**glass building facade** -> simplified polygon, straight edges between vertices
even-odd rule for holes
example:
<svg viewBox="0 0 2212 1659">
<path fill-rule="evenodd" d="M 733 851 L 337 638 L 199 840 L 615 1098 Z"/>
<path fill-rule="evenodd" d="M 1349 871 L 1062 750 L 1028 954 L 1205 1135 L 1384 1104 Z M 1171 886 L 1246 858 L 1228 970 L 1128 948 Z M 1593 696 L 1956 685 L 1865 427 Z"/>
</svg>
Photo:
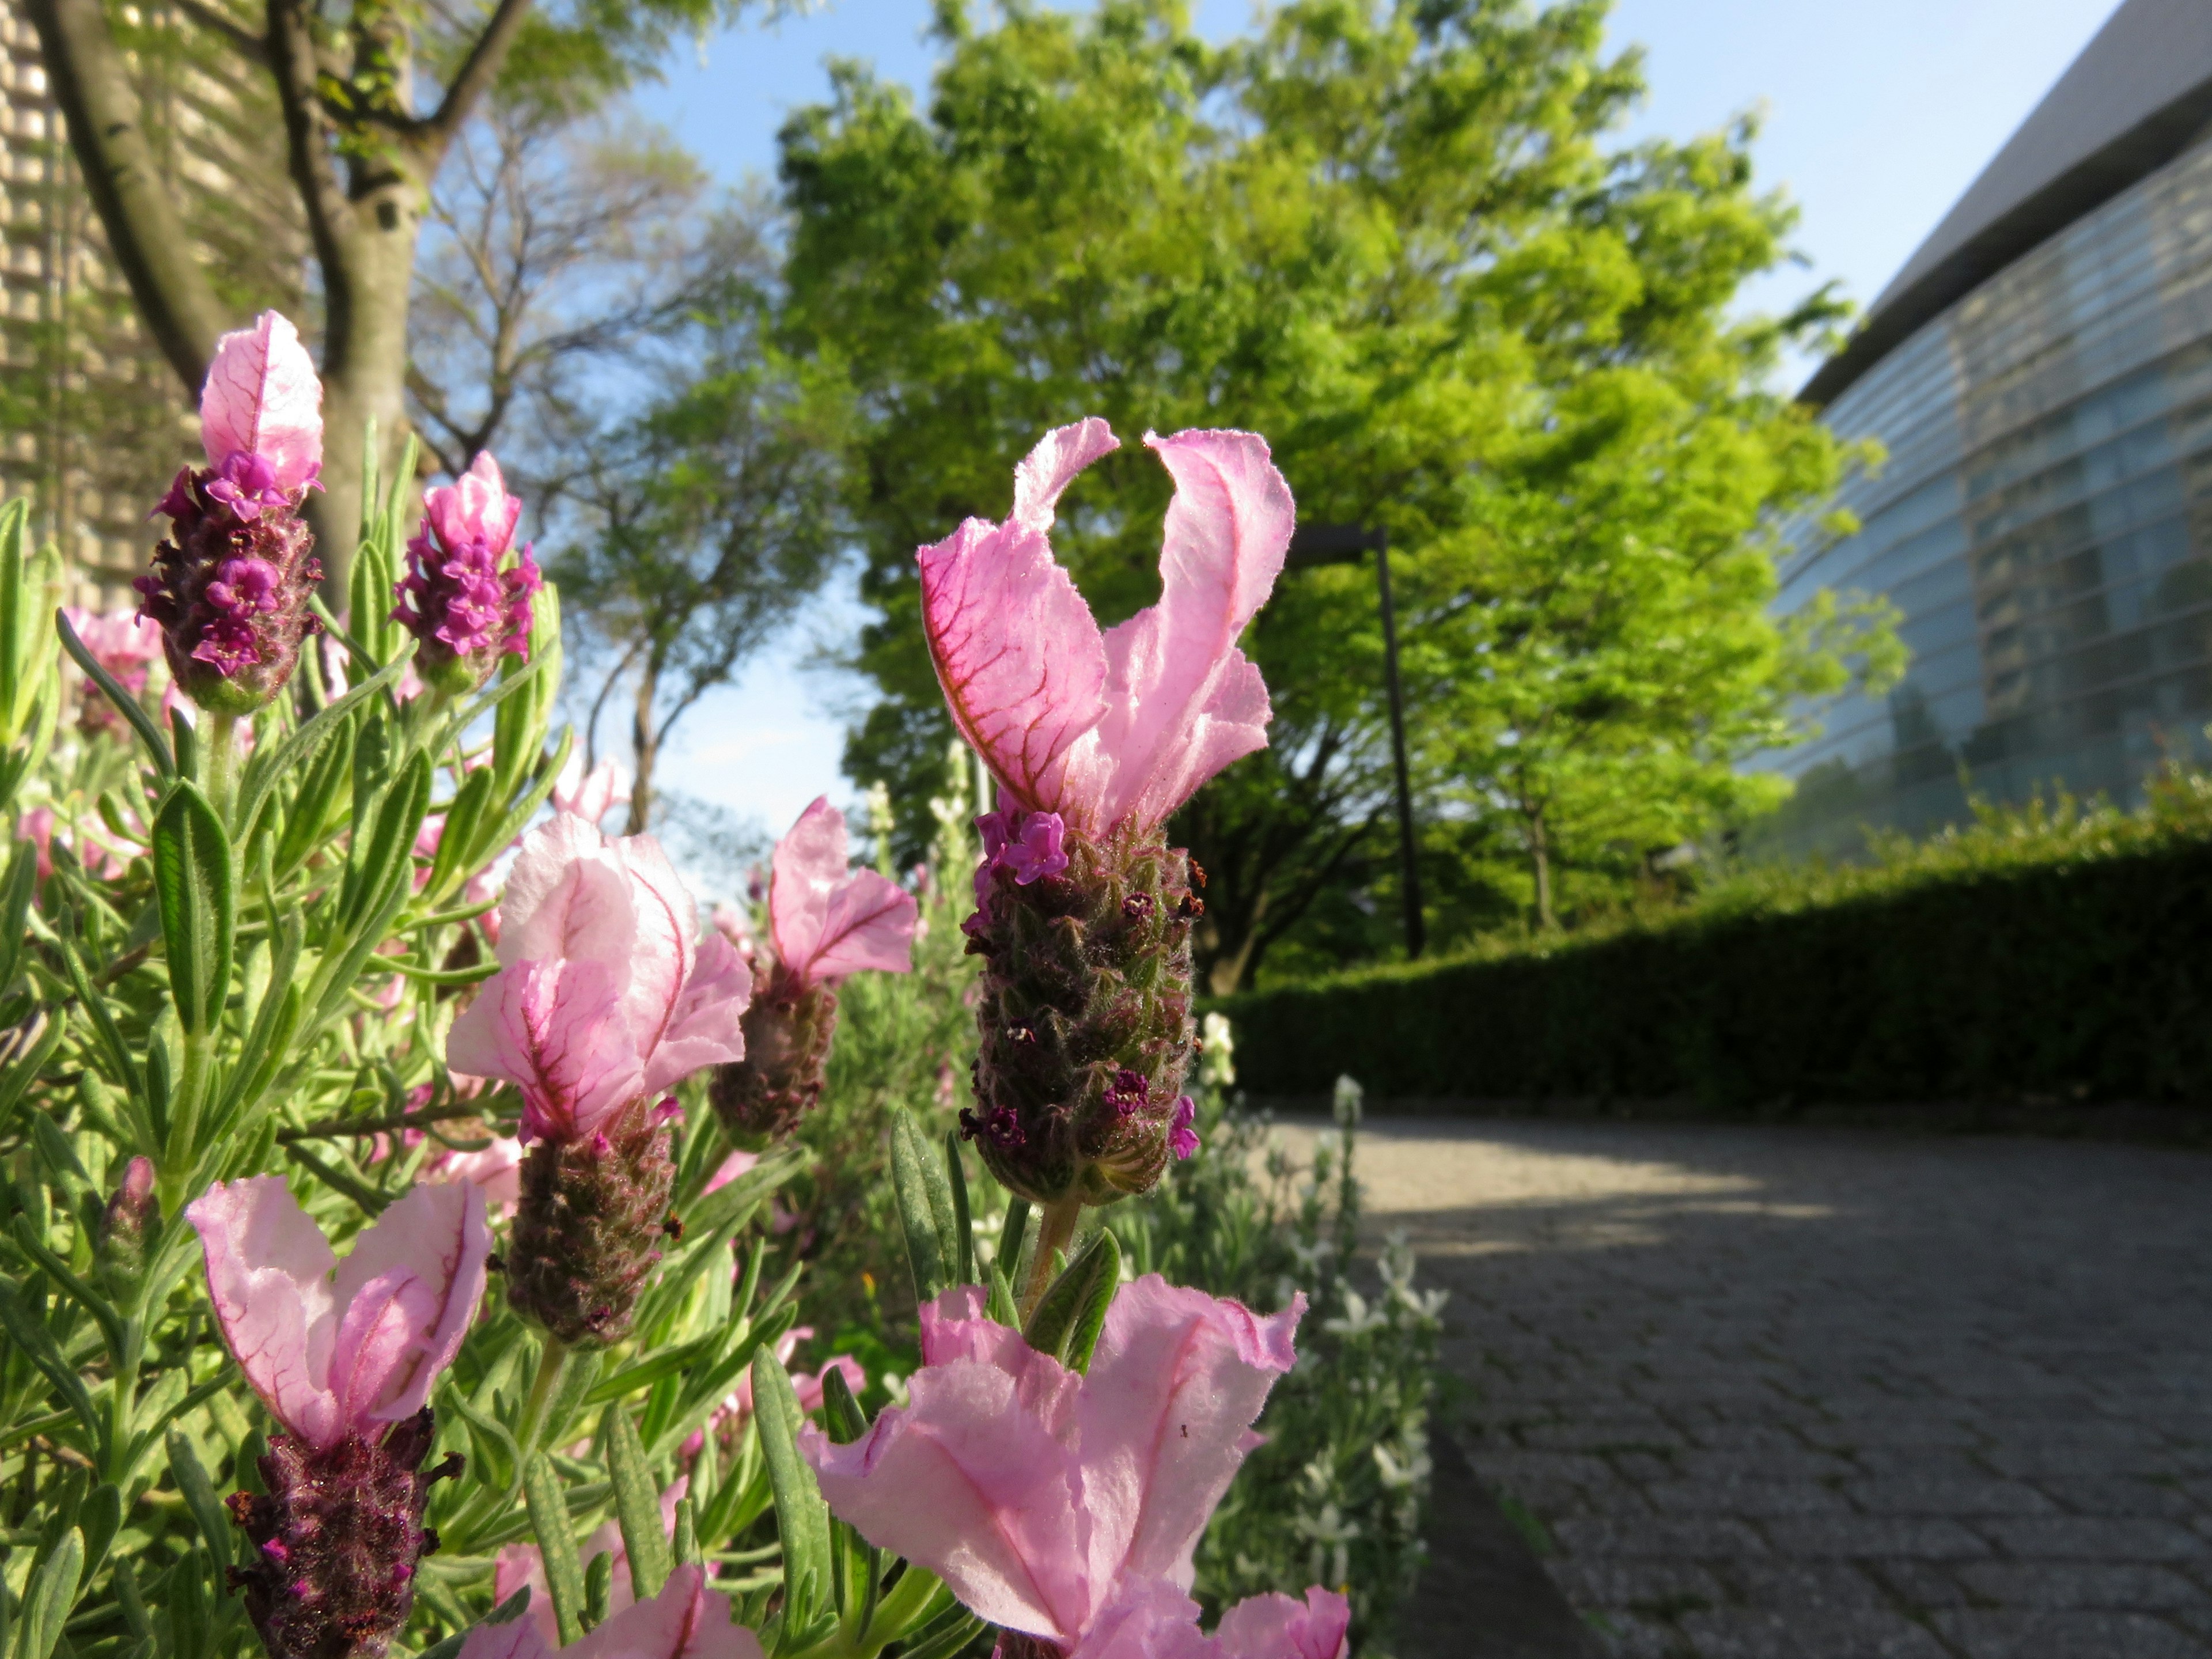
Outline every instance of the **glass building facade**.
<svg viewBox="0 0 2212 1659">
<path fill-rule="evenodd" d="M 1788 611 L 1821 589 L 1887 595 L 1900 611 L 1911 662 L 1900 684 L 1878 699 L 1854 694 L 1826 713 L 1821 735 L 1769 763 L 1797 781 L 1797 797 L 1760 836 L 1775 852 L 1850 854 L 1870 825 L 1922 833 L 1966 815 L 1967 793 L 2011 802 L 2057 788 L 2132 802 L 2163 759 L 2206 757 L 2212 711 L 2212 143 L 2200 143 L 2053 235 L 1967 293 L 1858 376 L 1824 413 L 1839 436 L 1879 440 L 1888 459 L 1841 494 L 1860 528 L 1839 539 L 1810 514 L 1790 526 L 1780 605 Z"/>
</svg>

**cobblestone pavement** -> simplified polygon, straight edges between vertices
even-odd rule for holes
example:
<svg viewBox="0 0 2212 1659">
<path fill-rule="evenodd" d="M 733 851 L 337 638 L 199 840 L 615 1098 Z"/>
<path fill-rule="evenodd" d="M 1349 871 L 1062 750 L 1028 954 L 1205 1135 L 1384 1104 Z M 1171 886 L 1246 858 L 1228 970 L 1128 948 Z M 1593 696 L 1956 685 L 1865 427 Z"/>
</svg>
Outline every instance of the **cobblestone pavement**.
<svg viewBox="0 0 2212 1659">
<path fill-rule="evenodd" d="M 1403 1120 L 1370 1122 L 1360 1146 L 1373 1226 L 1410 1233 L 1428 1282 L 1452 1291 L 1446 1360 L 1472 1386 L 1465 1442 L 1478 1472 L 1541 1540 L 1553 1579 L 1619 1655 L 1826 1659 L 2208 1659 L 2212 1642 L 2212 1157 L 2123 1145 L 1898 1136 L 1794 1127 Z"/>
</svg>

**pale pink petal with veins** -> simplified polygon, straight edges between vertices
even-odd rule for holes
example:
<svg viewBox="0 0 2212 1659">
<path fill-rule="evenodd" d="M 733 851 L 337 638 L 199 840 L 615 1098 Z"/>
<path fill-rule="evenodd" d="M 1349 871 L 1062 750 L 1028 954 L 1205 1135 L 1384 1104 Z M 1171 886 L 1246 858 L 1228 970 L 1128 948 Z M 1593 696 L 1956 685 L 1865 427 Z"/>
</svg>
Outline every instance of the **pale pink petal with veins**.
<svg viewBox="0 0 2212 1659">
<path fill-rule="evenodd" d="M 914 896 L 873 870 L 848 870 L 848 835 L 843 814 L 819 796 L 777 844 L 773 855 L 769 906 L 772 933 L 779 963 L 803 984 L 833 982 L 862 969 L 908 972 L 917 908 Z"/>
<path fill-rule="evenodd" d="M 316 478 L 322 459 L 321 386 L 313 363 L 293 325 L 280 313 L 264 311 L 252 327 L 226 334 L 219 340 L 201 395 L 203 441 L 210 466 L 221 469 L 232 454 L 242 452 L 258 455 L 272 465 L 276 489 L 291 490 Z"/>
</svg>

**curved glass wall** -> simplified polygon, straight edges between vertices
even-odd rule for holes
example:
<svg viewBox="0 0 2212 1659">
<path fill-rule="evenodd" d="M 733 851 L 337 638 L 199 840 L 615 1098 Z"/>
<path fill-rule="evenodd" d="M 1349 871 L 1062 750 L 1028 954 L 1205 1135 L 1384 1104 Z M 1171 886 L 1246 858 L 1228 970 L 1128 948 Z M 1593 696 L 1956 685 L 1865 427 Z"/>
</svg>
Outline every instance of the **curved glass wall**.
<svg viewBox="0 0 2212 1659">
<path fill-rule="evenodd" d="M 1887 594 L 1899 609 L 1912 661 L 1900 684 L 1879 700 L 1852 695 L 1826 713 L 1820 736 L 1767 763 L 1798 781 L 1797 798 L 1758 837 L 1775 852 L 1856 852 L 1868 825 L 1921 833 L 1966 816 L 1966 792 L 2008 801 L 2058 787 L 2130 802 L 2165 757 L 2206 756 L 2212 710 L 2212 143 L 2191 150 L 1990 279 L 1867 373 L 1832 404 L 1825 418 L 1844 438 L 1878 438 L 1888 460 L 1841 494 L 1862 528 L 1837 539 L 1810 514 L 1790 526 L 1780 604 L 1786 611 L 1820 589 Z"/>
</svg>

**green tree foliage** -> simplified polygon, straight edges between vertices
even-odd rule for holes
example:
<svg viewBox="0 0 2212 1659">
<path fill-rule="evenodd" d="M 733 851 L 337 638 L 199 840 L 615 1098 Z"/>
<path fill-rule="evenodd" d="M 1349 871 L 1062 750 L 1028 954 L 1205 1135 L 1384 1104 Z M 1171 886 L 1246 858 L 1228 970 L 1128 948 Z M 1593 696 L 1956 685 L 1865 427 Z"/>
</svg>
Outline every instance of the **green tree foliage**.
<svg viewBox="0 0 2212 1659">
<path fill-rule="evenodd" d="M 1516 0 L 1294 0 L 1249 40 L 1209 48 L 1169 0 L 1113 0 L 1079 17 L 1018 4 L 986 30 L 954 3 L 939 13 L 948 50 L 927 113 L 857 67 L 840 70 L 830 104 L 800 112 L 785 131 L 794 329 L 804 346 L 845 365 L 866 408 L 857 505 L 869 560 L 865 592 L 884 614 L 860 653 L 884 696 L 852 737 L 848 764 L 919 799 L 934 783 L 945 730 L 917 622 L 912 551 L 972 514 L 1003 514 L 1011 465 L 1048 425 L 1101 413 L 1124 432 L 1231 424 L 1267 434 L 1310 522 L 1367 522 L 1390 532 L 1427 799 L 1484 816 L 1508 811 L 1509 748 L 1566 750 L 1576 779 L 1542 787 L 1548 839 L 1676 835 L 1705 814 L 1755 805 L 1720 783 L 1733 760 L 1782 736 L 1789 698 L 1828 686 L 1848 623 L 1790 634 L 1760 620 L 1772 579 L 1759 524 L 1831 489 L 1849 458 L 1817 425 L 1761 387 L 1779 348 L 1833 319 L 1825 292 L 1783 320 L 1732 321 L 1726 310 L 1743 282 L 1783 261 L 1790 210 L 1752 185 L 1747 125 L 1686 143 L 1607 141 L 1643 88 L 1638 54 L 1604 55 L 1602 0 L 1535 8 Z M 1274 696 L 1273 746 L 1207 792 L 1176 827 L 1210 872 L 1211 979 L 1218 990 L 1246 981 L 1316 903 L 1381 851 L 1387 777 L 1372 569 L 1339 566 L 1287 574 L 1250 641 Z M 1087 474 L 1061 515 L 1060 553 L 1108 622 L 1150 601 L 1164 479 L 1142 453 L 1123 453 Z M 1669 676 L 1670 637 L 1695 637 L 1711 661 Z M 1662 678 L 1668 693 L 1641 732 L 1625 716 Z"/>
</svg>

